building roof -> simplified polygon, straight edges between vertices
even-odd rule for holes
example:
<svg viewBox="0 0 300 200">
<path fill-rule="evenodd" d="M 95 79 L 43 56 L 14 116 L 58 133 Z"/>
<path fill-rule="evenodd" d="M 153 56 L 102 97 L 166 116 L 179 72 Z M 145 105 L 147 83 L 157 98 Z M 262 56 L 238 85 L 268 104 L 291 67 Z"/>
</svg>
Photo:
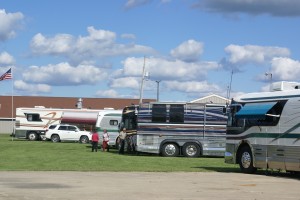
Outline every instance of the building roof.
<svg viewBox="0 0 300 200">
<path fill-rule="evenodd" d="M 15 112 L 16 108 L 21 107 L 28 107 L 43 106 L 47 108 L 57 108 L 72 109 L 76 108 L 77 103 L 79 98 L 71 97 L 51 97 L 29 96 L 0 96 L 0 118 L 15 118 Z M 82 107 L 90 109 L 102 109 L 107 108 L 122 109 L 126 106 L 132 105 L 133 104 L 137 105 L 139 103 L 139 99 L 105 98 L 82 98 Z M 150 102 L 155 101 L 155 99 L 143 99 L 143 102 Z"/>
<path fill-rule="evenodd" d="M 212 94 L 207 96 L 191 101 L 191 103 L 222 103 L 224 104 L 229 102 L 230 100 L 226 98 L 215 94 Z"/>
</svg>

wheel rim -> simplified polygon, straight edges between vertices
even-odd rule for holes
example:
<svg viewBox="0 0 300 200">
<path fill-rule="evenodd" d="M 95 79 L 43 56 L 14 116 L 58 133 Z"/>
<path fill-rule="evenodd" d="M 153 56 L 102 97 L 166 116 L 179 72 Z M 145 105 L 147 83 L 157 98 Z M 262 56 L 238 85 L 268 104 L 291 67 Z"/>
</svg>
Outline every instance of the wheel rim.
<svg viewBox="0 0 300 200">
<path fill-rule="evenodd" d="M 188 156 L 192 156 L 196 155 L 197 151 L 197 147 L 194 145 L 188 145 L 186 148 L 186 153 Z"/>
<path fill-rule="evenodd" d="M 35 134 L 29 134 L 29 137 L 28 135 L 29 140 L 35 140 L 36 138 Z"/>
<path fill-rule="evenodd" d="M 241 163 L 244 168 L 249 168 L 251 165 L 251 154 L 250 156 L 249 152 L 243 152 L 241 159 Z"/>
<path fill-rule="evenodd" d="M 81 143 L 87 143 L 88 141 L 87 137 L 82 137 L 81 139 Z"/>
<path fill-rule="evenodd" d="M 53 136 L 52 139 L 53 142 L 58 142 L 59 141 L 58 136 Z"/>
<path fill-rule="evenodd" d="M 175 145 L 171 144 L 167 144 L 169 145 L 166 145 L 165 149 L 165 153 L 170 156 L 175 154 L 176 150 L 176 149 Z"/>
</svg>

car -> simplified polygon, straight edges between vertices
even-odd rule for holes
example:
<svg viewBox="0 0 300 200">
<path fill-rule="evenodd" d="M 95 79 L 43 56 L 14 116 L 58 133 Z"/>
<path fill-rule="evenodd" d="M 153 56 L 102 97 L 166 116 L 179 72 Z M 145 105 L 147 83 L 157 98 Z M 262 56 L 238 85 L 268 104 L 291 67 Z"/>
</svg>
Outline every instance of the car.
<svg viewBox="0 0 300 200">
<path fill-rule="evenodd" d="M 64 124 L 60 124 L 56 125 L 50 125 L 46 131 L 45 135 L 46 139 L 53 141 L 51 142 L 70 141 L 78 141 L 81 143 L 88 143 L 91 141 L 91 137 L 92 135 L 90 132 L 86 131 L 81 131 L 78 127 L 74 125 Z"/>
</svg>

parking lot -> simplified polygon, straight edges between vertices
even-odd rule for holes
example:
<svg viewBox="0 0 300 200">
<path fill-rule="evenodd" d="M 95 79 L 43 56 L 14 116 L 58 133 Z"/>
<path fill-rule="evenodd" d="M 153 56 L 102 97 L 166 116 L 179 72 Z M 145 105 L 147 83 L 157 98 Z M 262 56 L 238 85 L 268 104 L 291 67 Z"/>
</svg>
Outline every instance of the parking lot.
<svg viewBox="0 0 300 200">
<path fill-rule="evenodd" d="M 300 199 L 300 195 L 299 191 L 300 185 L 299 177 L 294 177 L 287 175 L 253 175 L 238 173 L 217 173 L 219 172 L 205 173 L 192 172 L 160 173 L 126 172 L 21 172 L 11 172 L 0 172 L 0 199 L 11 200 L 22 200 L 29 199 L 33 200 L 50 199 L 66 199 L 79 200 L 98 199 L 127 200 L 180 199 L 249 199 L 255 200 L 262 199 Z"/>
</svg>

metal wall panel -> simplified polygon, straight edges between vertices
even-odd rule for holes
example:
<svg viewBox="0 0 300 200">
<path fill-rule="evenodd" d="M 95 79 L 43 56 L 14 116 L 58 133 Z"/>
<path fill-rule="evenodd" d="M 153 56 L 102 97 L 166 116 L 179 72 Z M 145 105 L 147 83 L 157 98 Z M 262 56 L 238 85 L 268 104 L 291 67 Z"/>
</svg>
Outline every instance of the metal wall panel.
<svg viewBox="0 0 300 200">
<path fill-rule="evenodd" d="M 0 119 L 0 134 L 11 134 L 13 132 L 13 128 L 15 124 L 14 118 L 12 122 L 12 119 Z"/>
</svg>

